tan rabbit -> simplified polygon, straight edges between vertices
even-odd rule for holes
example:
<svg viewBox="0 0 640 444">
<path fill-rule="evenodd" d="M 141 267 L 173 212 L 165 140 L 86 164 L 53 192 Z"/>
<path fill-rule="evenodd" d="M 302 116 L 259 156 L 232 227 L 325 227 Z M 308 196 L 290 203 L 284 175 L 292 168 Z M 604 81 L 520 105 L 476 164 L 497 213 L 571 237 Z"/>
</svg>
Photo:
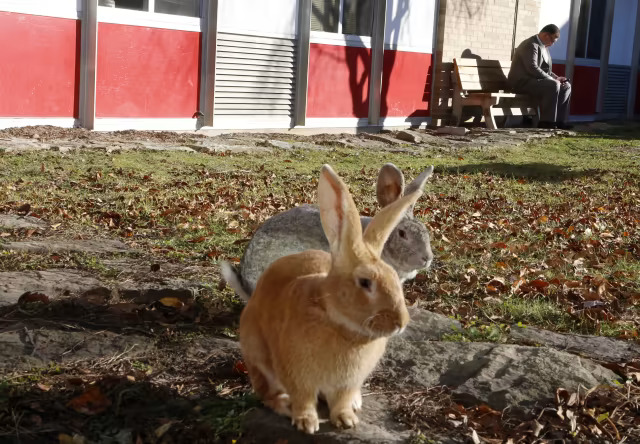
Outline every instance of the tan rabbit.
<svg viewBox="0 0 640 444">
<path fill-rule="evenodd" d="M 329 165 L 323 165 L 319 181 L 318 198 L 323 228 L 330 245 L 330 253 L 318 250 L 310 250 L 280 258 L 271 264 L 262 275 L 241 316 L 239 332 L 242 352 L 253 388 L 265 404 L 277 412 L 292 418 L 292 423 L 300 430 L 313 434 L 320 428 L 316 407 L 318 396 L 327 400 L 331 422 L 338 427 L 352 428 L 359 422 L 355 413 L 362 405 L 361 386 L 383 355 L 388 337 L 401 332 L 410 321 L 397 272 L 380 258 L 384 244 L 394 227 L 423 192 L 419 188 L 382 209 L 369 224 L 363 234 L 359 215 L 347 187 Z"/>
</svg>

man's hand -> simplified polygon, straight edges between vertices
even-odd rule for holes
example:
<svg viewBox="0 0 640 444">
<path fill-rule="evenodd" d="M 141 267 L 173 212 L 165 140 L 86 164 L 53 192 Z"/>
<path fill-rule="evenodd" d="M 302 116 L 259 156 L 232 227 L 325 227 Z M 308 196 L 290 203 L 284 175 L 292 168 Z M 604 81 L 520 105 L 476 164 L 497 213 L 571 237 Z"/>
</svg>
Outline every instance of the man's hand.
<svg viewBox="0 0 640 444">
<path fill-rule="evenodd" d="M 565 77 L 561 76 L 557 76 L 559 77 L 556 77 L 556 80 L 560 82 L 562 84 L 567 83 L 569 80 Z"/>
</svg>

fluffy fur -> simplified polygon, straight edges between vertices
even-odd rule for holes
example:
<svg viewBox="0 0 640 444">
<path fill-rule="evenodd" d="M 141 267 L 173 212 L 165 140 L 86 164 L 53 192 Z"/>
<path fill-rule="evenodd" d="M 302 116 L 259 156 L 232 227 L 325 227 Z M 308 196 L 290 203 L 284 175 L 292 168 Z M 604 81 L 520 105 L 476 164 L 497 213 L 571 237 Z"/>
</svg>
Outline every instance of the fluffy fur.
<svg viewBox="0 0 640 444">
<path fill-rule="evenodd" d="M 361 385 L 383 355 L 388 337 L 403 331 L 409 320 L 400 281 L 394 269 L 381 259 L 384 244 L 394 227 L 422 193 L 420 188 L 388 205 L 374 217 L 363 232 L 357 210 L 346 185 L 326 164 L 321 171 L 318 194 L 320 215 L 330 252 L 310 250 L 278 259 L 265 270 L 241 315 L 239 333 L 242 352 L 253 388 L 264 403 L 278 413 L 289 416 L 296 428 L 313 434 L 319 427 L 316 405 L 319 395 L 328 402 L 331 422 L 339 427 L 353 427 L 359 422 L 356 413 L 362 405 Z"/>
<path fill-rule="evenodd" d="M 240 281 L 242 289 L 238 294 L 242 296 L 252 293 L 260 276 L 269 265 L 281 257 L 311 249 L 329 251 L 329 243 L 322 228 L 319 208 L 311 205 L 301 205 L 276 215 L 269 219 L 256 231 L 247 247 L 237 270 L 230 268 L 222 271 L 227 282 Z M 410 205 L 390 235 L 384 247 L 382 259 L 394 268 L 403 282 L 408 279 L 413 279 L 418 272 L 429 267 L 433 258 L 428 230 L 423 223 L 414 218 L 413 205 Z M 433 166 L 429 167 L 405 187 L 405 181 L 402 171 L 389 162 L 381 168 L 378 175 L 376 194 L 379 206 L 383 208 L 417 189 L 423 189 L 428 178 L 432 175 Z M 360 220 L 363 231 L 371 221 L 370 217 L 362 216 Z"/>
</svg>

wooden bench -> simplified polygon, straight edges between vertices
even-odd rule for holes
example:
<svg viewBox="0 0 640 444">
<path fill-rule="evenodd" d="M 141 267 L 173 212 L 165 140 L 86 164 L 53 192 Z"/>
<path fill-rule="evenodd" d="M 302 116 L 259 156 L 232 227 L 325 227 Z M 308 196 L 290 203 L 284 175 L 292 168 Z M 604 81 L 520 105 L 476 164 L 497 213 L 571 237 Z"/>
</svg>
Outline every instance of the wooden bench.
<svg viewBox="0 0 640 444">
<path fill-rule="evenodd" d="M 538 109 L 530 95 L 510 93 L 507 78 L 510 67 L 510 62 L 506 61 L 466 58 L 454 59 L 454 68 L 453 73 L 454 81 L 453 114 L 455 125 L 460 126 L 462 119 L 462 111 L 465 106 L 481 106 L 487 128 L 493 129 L 497 128 L 495 120 L 495 116 L 519 116 L 528 115 L 533 116 L 536 121 L 538 117 Z"/>
</svg>

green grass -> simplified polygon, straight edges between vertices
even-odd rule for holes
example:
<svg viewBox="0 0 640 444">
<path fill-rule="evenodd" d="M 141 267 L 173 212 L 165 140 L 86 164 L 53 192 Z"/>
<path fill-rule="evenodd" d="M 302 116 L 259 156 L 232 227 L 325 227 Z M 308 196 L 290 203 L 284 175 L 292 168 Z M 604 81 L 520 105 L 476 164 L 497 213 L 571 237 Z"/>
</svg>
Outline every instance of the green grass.
<svg viewBox="0 0 640 444">
<path fill-rule="evenodd" d="M 614 126 L 610 132 L 537 140 L 517 147 L 437 148 L 414 152 L 393 152 L 372 149 L 358 150 L 336 147 L 326 150 L 277 150 L 272 153 L 217 154 L 135 151 L 110 154 L 89 151 L 63 155 L 47 151 L 0 155 L 0 212 L 12 212 L 23 203 L 31 203 L 31 211 L 59 227 L 43 232 L 6 231 L 1 240 L 22 240 L 29 236 L 118 237 L 149 256 L 182 264 L 212 265 L 222 257 L 236 261 L 241 257 L 246 241 L 266 218 L 300 203 L 315 202 L 318 171 L 327 162 L 347 181 L 360 211 L 376 211 L 374 187 L 377 171 L 385 162 L 392 162 L 402 169 L 408 182 L 432 163 L 436 173 L 427 185 L 425 195 L 417 204 L 416 213 L 430 228 L 436 261 L 422 281 L 409 285 L 406 290 L 428 308 L 460 318 L 467 328 L 473 323 L 480 337 L 493 334 L 490 326 L 518 322 L 563 331 L 575 331 L 614 335 L 639 328 L 636 293 L 640 292 L 640 218 L 637 201 L 640 190 L 640 125 Z M 68 254 L 56 262 L 48 255 L 20 255 L 0 251 L 0 270 L 35 269 L 54 266 L 77 268 L 114 278 L 116 272 L 103 264 L 102 258 Z M 600 279 L 607 282 L 600 290 L 609 316 L 585 320 L 579 315 L 583 298 L 597 295 Z M 233 298 L 214 288 L 207 297 L 224 299 L 233 306 Z M 535 280 L 550 283 L 549 287 L 522 289 Z M 566 286 L 565 282 L 581 282 L 580 288 Z"/>
</svg>

